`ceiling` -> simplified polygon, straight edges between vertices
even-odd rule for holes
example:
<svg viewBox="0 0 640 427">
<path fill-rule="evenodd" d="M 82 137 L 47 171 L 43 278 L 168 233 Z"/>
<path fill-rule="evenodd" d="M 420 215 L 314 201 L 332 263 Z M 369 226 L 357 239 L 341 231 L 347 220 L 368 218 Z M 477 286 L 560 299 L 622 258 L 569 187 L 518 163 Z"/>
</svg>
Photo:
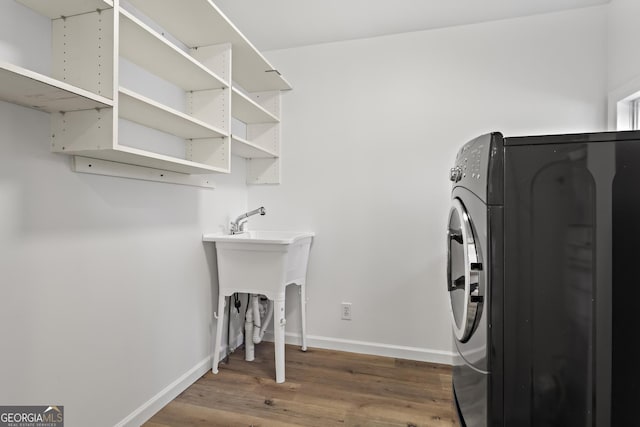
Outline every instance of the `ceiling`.
<svg viewBox="0 0 640 427">
<path fill-rule="evenodd" d="M 272 50 L 314 44 L 439 28 L 532 15 L 605 4 L 611 0 L 212 0 L 259 50 Z"/>
</svg>

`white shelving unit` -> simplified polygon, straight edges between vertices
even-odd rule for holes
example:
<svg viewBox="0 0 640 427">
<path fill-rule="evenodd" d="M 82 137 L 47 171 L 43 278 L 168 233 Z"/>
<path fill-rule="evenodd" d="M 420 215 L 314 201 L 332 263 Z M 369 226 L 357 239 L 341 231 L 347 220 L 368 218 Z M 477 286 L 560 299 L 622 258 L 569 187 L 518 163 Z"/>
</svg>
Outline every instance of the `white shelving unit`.
<svg viewBox="0 0 640 427">
<path fill-rule="evenodd" d="M 201 58 L 203 47 L 230 45 L 231 53 L 231 116 L 246 124 L 246 135 L 231 135 L 231 154 L 247 158 L 248 166 L 247 182 L 251 184 L 276 184 L 280 182 L 280 91 L 291 89 L 290 85 L 279 73 L 257 50 L 210 0 L 189 0 L 185 2 L 176 2 L 172 0 L 128 0 L 136 9 L 166 30 L 191 50 L 194 57 Z"/>
<path fill-rule="evenodd" d="M 75 155 L 74 171 L 208 187 L 214 187 L 209 177 L 196 178 L 189 175 L 230 172 L 230 156 L 234 154 L 248 159 L 248 183 L 279 183 L 280 91 L 291 89 L 290 85 L 220 11 L 210 0 L 129 0 L 130 10 L 122 7 L 119 0 L 16 0 L 52 20 L 52 74 L 47 76 L 6 63 L 0 63 L 0 100 L 52 113 L 52 151 Z M 119 82 L 119 58 L 123 58 L 183 91 L 186 104 L 183 110 L 166 105 L 154 96 L 143 95 L 134 88 L 122 87 Z M 128 146 L 119 134 L 119 118 L 174 136 L 184 141 L 184 158 Z M 230 135 L 232 117 L 246 124 L 246 135 Z M 152 141 L 146 147 L 155 148 Z"/>
</svg>

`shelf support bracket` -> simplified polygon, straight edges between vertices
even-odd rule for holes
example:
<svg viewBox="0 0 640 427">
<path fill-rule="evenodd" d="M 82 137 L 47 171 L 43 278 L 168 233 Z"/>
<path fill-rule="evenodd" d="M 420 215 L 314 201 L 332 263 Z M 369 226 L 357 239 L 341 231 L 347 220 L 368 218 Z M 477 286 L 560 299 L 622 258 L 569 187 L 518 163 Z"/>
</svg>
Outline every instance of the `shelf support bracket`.
<svg viewBox="0 0 640 427">
<path fill-rule="evenodd" d="M 214 189 L 215 185 L 209 175 L 192 175 L 140 166 L 98 159 L 89 158 L 80 156 L 73 156 L 72 165 L 72 170 L 75 172 L 142 180 L 169 183 Z"/>
</svg>

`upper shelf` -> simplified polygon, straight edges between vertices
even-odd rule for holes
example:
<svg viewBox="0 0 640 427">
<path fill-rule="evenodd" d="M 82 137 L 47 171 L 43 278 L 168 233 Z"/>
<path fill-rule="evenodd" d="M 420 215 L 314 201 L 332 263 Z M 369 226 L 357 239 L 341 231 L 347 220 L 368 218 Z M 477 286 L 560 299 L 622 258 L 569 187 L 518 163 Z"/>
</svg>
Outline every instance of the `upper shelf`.
<svg viewBox="0 0 640 427">
<path fill-rule="evenodd" d="M 20 3 L 52 19 L 71 16 L 89 12 L 111 8 L 113 7 L 113 2 L 108 0 L 56 0 L 52 1 L 48 0 L 16 0 Z"/>
<path fill-rule="evenodd" d="M 278 118 L 241 92 L 234 87 L 232 87 L 232 116 L 245 123 L 275 123 L 280 122 Z"/>
<path fill-rule="evenodd" d="M 228 83 L 223 81 L 220 77 L 180 49 L 175 46 L 137 18 L 125 10 L 121 10 L 120 29 L 122 34 L 120 38 L 120 54 L 151 72 L 168 81 L 172 82 L 183 89 L 189 91 L 193 90 L 214 89 L 229 87 Z"/>
<path fill-rule="evenodd" d="M 249 92 L 273 90 L 286 90 L 291 89 L 290 85 L 279 73 L 210 0 L 192 0 L 186 1 L 164 0 L 128 0 L 131 4 L 189 47 L 196 47 L 228 43 L 232 43 L 232 70 L 233 80 Z"/>
<path fill-rule="evenodd" d="M 112 100 L 49 77 L 8 63 L 0 62 L 0 99 L 9 102 L 32 108 L 49 112 L 65 112 L 110 107 L 114 106 Z"/>
</svg>

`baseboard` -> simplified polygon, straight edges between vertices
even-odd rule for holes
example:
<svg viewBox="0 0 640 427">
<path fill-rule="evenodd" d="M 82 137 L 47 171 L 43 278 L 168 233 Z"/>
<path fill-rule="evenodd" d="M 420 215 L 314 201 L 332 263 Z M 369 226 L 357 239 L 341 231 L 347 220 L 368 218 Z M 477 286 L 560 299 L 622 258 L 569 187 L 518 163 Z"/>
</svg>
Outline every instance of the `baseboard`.
<svg viewBox="0 0 640 427">
<path fill-rule="evenodd" d="M 194 383 L 212 368 L 212 355 L 201 361 L 195 366 L 162 390 L 146 402 L 117 424 L 116 427 L 140 426 L 147 421 L 167 404 L 177 397 L 181 393 Z M 232 345 L 235 348 L 243 344 L 243 333 L 239 333 L 234 339 Z M 220 360 L 225 359 L 227 352 L 226 343 L 220 351 Z"/>
<path fill-rule="evenodd" d="M 195 366 L 162 390 L 146 402 L 117 424 L 116 427 L 140 426 L 181 393 L 211 369 L 211 355 L 201 361 Z"/>
<path fill-rule="evenodd" d="M 452 365 L 454 361 L 455 353 L 446 351 L 429 349 L 395 345 L 369 342 L 311 335 L 307 335 L 307 347 L 313 347 L 334 350 L 396 358 L 442 364 Z M 299 334 L 293 333 L 285 333 L 285 343 L 295 345 L 301 345 L 301 338 Z M 265 341 L 273 341 L 273 334 L 269 332 L 265 334 Z"/>
</svg>

